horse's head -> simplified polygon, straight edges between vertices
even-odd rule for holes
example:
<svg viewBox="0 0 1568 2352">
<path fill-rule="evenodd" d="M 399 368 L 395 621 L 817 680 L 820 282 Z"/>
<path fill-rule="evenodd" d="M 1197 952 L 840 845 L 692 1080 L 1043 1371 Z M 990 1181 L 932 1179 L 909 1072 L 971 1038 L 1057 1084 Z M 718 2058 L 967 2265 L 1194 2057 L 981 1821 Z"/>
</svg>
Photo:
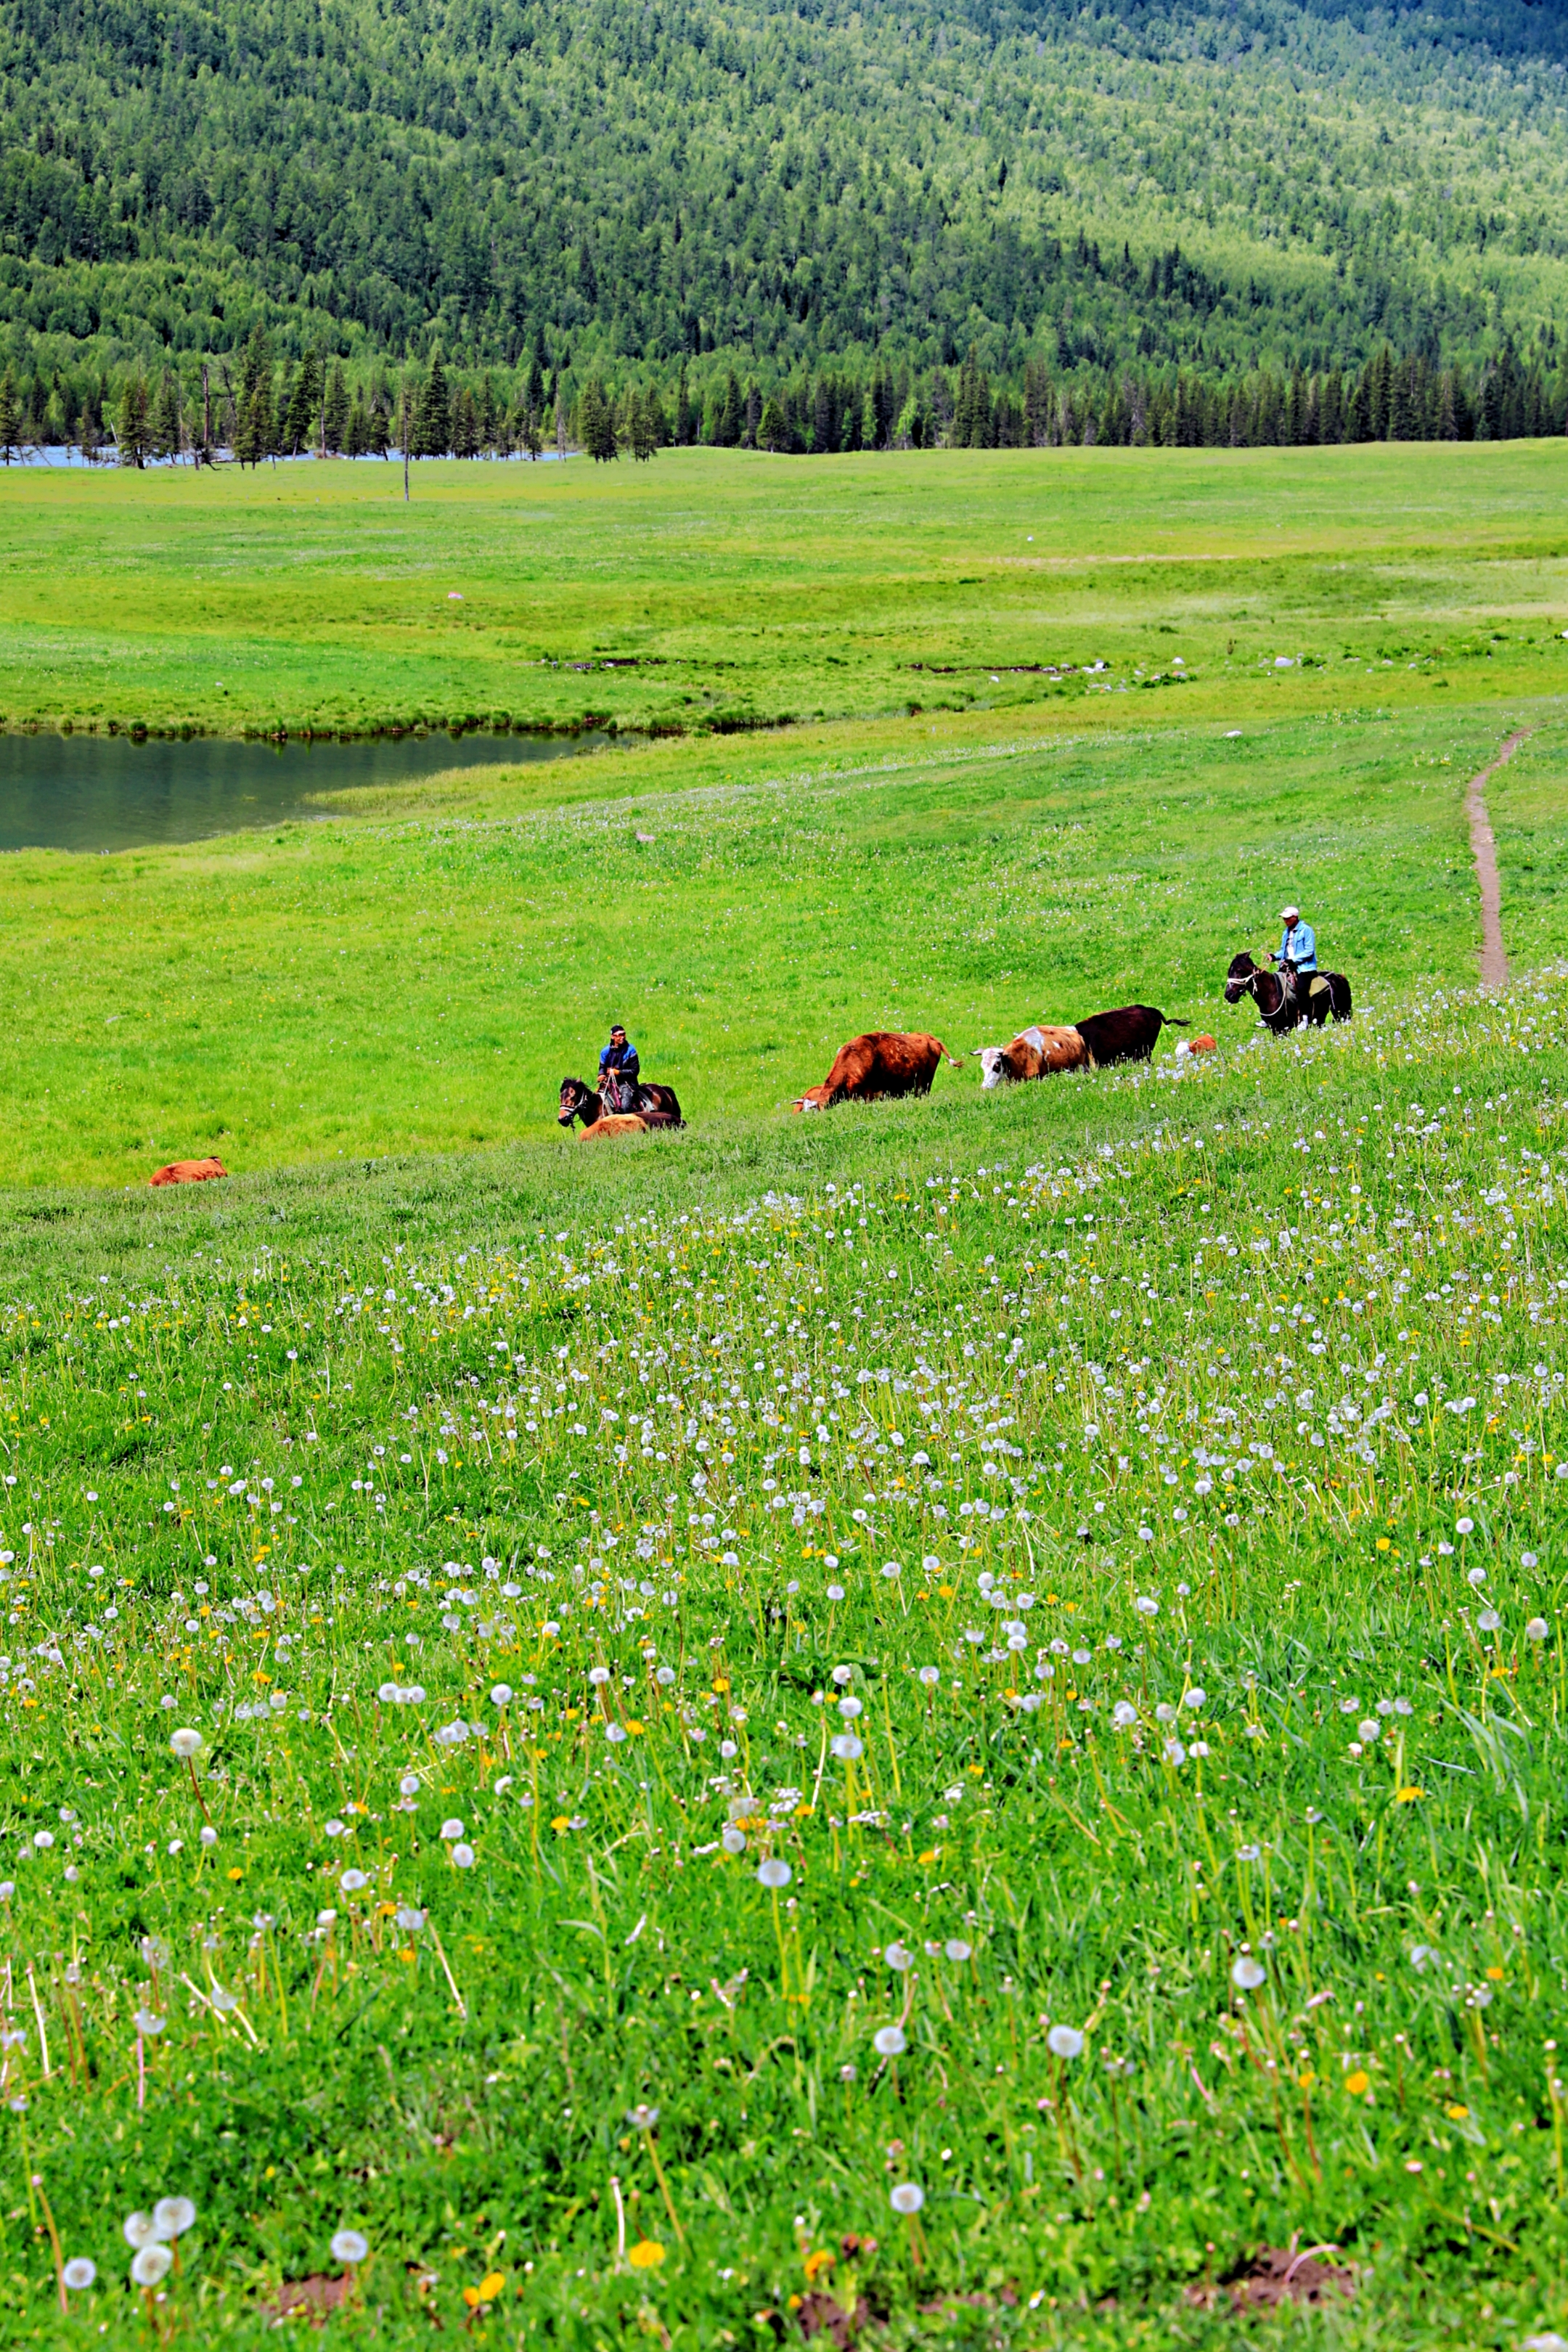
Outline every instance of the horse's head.
<svg viewBox="0 0 1568 2352">
<path fill-rule="evenodd" d="M 1249 951 L 1242 951 L 1233 959 L 1229 967 L 1224 991 L 1225 998 L 1228 1004 L 1235 1005 L 1247 991 L 1259 970 Z"/>
<path fill-rule="evenodd" d="M 568 1077 L 562 1080 L 559 1096 L 558 1122 L 564 1127 L 570 1127 L 585 1107 L 590 1097 L 590 1089 L 579 1079 Z"/>
</svg>

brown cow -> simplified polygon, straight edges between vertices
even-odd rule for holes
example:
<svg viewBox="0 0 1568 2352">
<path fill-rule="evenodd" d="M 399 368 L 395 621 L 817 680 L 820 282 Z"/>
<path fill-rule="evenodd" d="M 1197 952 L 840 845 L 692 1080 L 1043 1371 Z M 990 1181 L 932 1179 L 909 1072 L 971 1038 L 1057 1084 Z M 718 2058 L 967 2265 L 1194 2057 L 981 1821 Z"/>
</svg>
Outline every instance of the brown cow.
<svg viewBox="0 0 1568 2352">
<path fill-rule="evenodd" d="M 179 1160 L 166 1165 L 153 1173 L 150 1180 L 151 1186 L 155 1187 L 208 1181 L 226 1177 L 227 1172 L 221 1160 L 214 1156 L 200 1160 Z"/>
<path fill-rule="evenodd" d="M 983 1091 L 1006 1085 L 1040 1079 L 1048 1075 L 1086 1067 L 1089 1061 L 1088 1050 L 1079 1031 L 1071 1026 L 1034 1026 L 1016 1036 L 1008 1045 L 973 1050 L 983 1065 Z"/>
<path fill-rule="evenodd" d="M 847 1099 L 866 1101 L 929 1094 L 937 1067 L 944 1059 L 958 1067 L 957 1058 L 950 1055 L 940 1040 L 925 1033 L 865 1033 L 840 1047 L 825 1083 L 809 1088 L 793 1105 L 796 1111 L 816 1110 Z"/>
<path fill-rule="evenodd" d="M 1123 1062 L 1149 1061 L 1163 1025 L 1189 1026 L 1187 1022 L 1149 1006 L 1135 1004 L 1084 1018 L 1075 1024 L 1087 1047 L 1090 1067 L 1102 1067 Z"/>
<path fill-rule="evenodd" d="M 668 1129 L 684 1124 L 666 1114 L 606 1113 L 580 1129 L 578 1139 L 586 1140 L 643 1133 L 660 1128 Z"/>
</svg>

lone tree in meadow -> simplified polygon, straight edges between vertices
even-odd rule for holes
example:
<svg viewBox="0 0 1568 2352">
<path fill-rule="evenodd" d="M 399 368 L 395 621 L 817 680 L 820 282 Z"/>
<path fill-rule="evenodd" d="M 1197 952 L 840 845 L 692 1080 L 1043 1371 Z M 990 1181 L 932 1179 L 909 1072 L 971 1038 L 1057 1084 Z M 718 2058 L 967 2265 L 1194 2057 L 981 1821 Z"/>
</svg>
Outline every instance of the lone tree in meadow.
<svg viewBox="0 0 1568 2352">
<path fill-rule="evenodd" d="M 128 377 L 122 389 L 115 426 L 120 465 L 142 470 L 152 449 L 148 386 L 139 369 Z"/>
</svg>

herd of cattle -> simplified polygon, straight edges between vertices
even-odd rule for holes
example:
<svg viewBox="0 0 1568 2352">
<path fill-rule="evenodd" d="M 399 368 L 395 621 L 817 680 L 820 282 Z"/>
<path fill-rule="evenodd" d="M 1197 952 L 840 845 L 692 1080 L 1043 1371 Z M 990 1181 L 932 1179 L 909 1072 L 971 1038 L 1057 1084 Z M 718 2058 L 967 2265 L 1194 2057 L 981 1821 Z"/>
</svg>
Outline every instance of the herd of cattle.
<svg viewBox="0 0 1568 2352">
<path fill-rule="evenodd" d="M 973 1049 L 983 1066 L 982 1090 L 1040 1079 L 1061 1072 L 1096 1069 L 1150 1059 L 1163 1026 L 1187 1027 L 1188 1023 L 1149 1005 L 1135 1004 L 1086 1017 L 1074 1025 L 1032 1025 L 1005 1045 Z M 793 1102 L 796 1113 L 824 1109 L 840 1102 L 885 1100 L 928 1094 L 941 1063 L 962 1066 L 939 1039 L 929 1034 L 878 1031 L 860 1034 L 840 1047 L 826 1078 Z M 579 1078 L 562 1081 L 557 1116 L 567 1129 L 581 1119 L 583 1137 L 605 1138 L 684 1124 L 673 1088 L 644 1083 L 637 1087 L 631 1109 L 607 1110 L 600 1095 Z M 1216 1041 L 1205 1034 L 1177 1046 L 1178 1054 L 1212 1052 Z"/>
</svg>

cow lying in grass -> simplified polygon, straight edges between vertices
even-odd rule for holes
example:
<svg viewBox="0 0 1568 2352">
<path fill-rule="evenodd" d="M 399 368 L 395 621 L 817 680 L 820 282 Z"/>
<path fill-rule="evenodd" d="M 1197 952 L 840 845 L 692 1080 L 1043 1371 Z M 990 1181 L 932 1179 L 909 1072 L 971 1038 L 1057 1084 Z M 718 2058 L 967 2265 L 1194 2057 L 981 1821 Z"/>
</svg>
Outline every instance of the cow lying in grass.
<svg viewBox="0 0 1568 2352">
<path fill-rule="evenodd" d="M 155 1171 L 150 1179 L 151 1187 L 159 1187 L 225 1178 L 227 1172 L 220 1160 L 214 1156 L 204 1159 L 182 1160 L 168 1164 Z"/>
<path fill-rule="evenodd" d="M 809 1088 L 792 1106 L 798 1112 L 820 1109 L 845 1100 L 868 1101 L 929 1094 L 936 1070 L 943 1060 L 959 1066 L 941 1041 L 926 1033 L 866 1033 L 840 1047 L 825 1083 Z"/>
<path fill-rule="evenodd" d="M 973 1049 L 983 1065 L 983 1090 L 1044 1078 L 1047 1076 L 1089 1066 L 1088 1049 L 1080 1034 L 1075 1027 L 1035 1025 L 1016 1036 L 1008 1045 Z"/>
</svg>

